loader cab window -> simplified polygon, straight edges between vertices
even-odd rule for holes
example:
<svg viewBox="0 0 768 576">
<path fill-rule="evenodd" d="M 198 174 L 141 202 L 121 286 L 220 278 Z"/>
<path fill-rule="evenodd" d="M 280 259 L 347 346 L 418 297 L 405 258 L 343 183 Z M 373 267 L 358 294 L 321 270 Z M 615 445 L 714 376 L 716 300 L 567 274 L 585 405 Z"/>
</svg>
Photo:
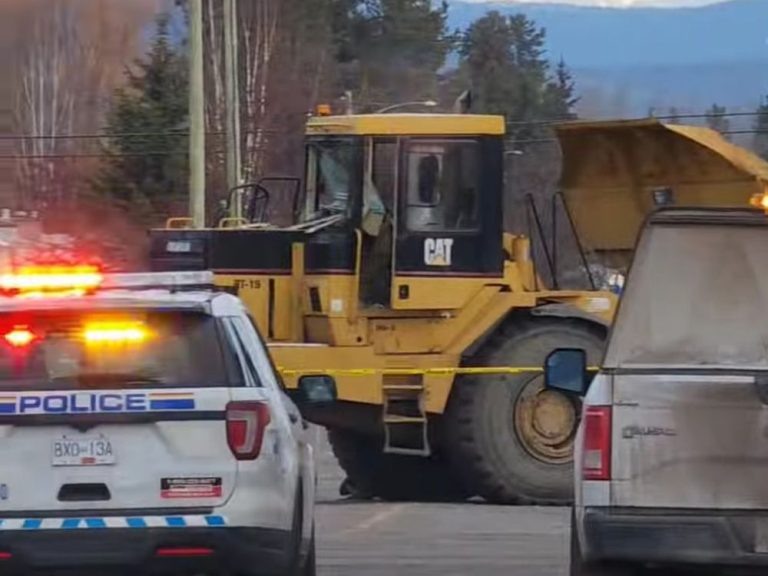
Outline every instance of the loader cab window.
<svg viewBox="0 0 768 576">
<path fill-rule="evenodd" d="M 397 160 L 398 144 L 396 140 L 390 139 L 375 139 L 373 145 L 373 155 L 372 180 L 376 188 L 378 194 L 382 202 L 389 213 L 393 212 L 397 175 Z"/>
<path fill-rule="evenodd" d="M 393 219 L 397 185 L 399 144 L 397 140 L 385 138 L 372 138 L 369 142 L 371 154 L 369 170 L 371 182 L 384 210 L 384 215 L 375 235 L 364 234 L 363 239 L 361 265 L 361 276 L 360 299 L 364 307 L 388 307 L 390 304 L 392 256 L 393 252 Z"/>
<path fill-rule="evenodd" d="M 479 228 L 480 146 L 476 140 L 412 140 L 406 149 L 406 192 L 405 197 L 407 226 L 409 230 L 417 232 L 442 231 L 473 231 Z"/>
<path fill-rule="evenodd" d="M 327 216 L 341 215 L 351 218 L 355 197 L 355 190 L 359 190 L 359 179 L 362 160 L 362 145 L 356 138 L 323 138 L 310 140 L 307 145 L 307 159 L 305 221 Z"/>
</svg>

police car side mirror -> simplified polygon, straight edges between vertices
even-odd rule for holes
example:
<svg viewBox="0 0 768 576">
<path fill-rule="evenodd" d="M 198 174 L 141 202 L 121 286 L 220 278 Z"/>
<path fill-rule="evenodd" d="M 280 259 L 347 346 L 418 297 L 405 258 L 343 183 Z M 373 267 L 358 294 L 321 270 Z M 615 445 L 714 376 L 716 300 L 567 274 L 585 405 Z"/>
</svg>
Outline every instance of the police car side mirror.
<svg viewBox="0 0 768 576">
<path fill-rule="evenodd" d="M 544 367 L 545 385 L 547 389 L 581 396 L 585 395 L 589 387 L 590 379 L 587 370 L 587 356 L 585 351 L 581 349 L 556 349 L 547 356 Z"/>
<path fill-rule="evenodd" d="M 308 405 L 314 405 L 331 403 L 336 401 L 337 397 L 337 390 L 335 381 L 331 376 L 325 375 L 308 375 L 300 377 L 296 392 L 295 399 L 299 404 Z"/>
</svg>

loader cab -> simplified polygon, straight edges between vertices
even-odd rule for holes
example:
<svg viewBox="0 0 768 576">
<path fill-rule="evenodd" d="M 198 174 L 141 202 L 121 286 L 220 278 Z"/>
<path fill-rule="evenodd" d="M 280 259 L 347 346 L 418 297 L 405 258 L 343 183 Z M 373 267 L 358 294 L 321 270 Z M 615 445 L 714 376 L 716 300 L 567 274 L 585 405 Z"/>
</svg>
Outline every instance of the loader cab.
<svg viewBox="0 0 768 576">
<path fill-rule="evenodd" d="M 502 221 L 503 155 L 504 122 L 502 117 L 469 115 L 386 114 L 311 118 L 307 128 L 305 190 L 301 220 L 306 223 L 330 219 L 334 224 L 323 233 L 328 243 L 325 247 L 322 240 L 307 247 L 307 273 L 353 271 L 359 275 L 359 303 L 362 308 L 390 308 L 395 310 L 452 308 L 452 299 L 463 300 L 474 285 L 503 275 Z M 442 280 L 462 278 L 462 286 L 452 285 L 450 294 Z"/>
</svg>

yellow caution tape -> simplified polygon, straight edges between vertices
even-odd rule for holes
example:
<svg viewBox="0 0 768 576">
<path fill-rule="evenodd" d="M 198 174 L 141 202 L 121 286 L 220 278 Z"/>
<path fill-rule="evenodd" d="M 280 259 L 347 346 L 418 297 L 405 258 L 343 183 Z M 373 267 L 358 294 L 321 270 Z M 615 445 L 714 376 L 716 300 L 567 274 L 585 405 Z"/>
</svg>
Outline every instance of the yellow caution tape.
<svg viewBox="0 0 768 576">
<path fill-rule="evenodd" d="M 528 373 L 543 373 L 544 369 L 540 367 L 442 367 L 422 369 L 395 369 L 391 368 L 379 369 L 306 369 L 296 370 L 278 367 L 278 371 L 285 377 L 296 377 L 309 375 L 348 376 L 410 376 L 414 375 L 419 376 L 429 375 L 442 376 L 473 375 L 516 375 Z M 589 367 L 587 371 L 594 372 L 599 371 L 599 367 Z"/>
</svg>

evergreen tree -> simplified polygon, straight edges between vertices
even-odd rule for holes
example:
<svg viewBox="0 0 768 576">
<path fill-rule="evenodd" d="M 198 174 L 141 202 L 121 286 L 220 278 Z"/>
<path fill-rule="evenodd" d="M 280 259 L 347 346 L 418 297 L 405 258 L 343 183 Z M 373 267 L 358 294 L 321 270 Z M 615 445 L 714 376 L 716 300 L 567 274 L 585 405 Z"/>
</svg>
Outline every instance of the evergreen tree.
<svg viewBox="0 0 768 576">
<path fill-rule="evenodd" d="M 139 213 L 166 213 L 170 202 L 183 198 L 186 193 L 188 165 L 186 154 L 187 136 L 182 132 L 187 129 L 188 109 L 188 84 L 186 58 L 181 47 L 176 45 L 170 34 L 168 16 L 162 16 L 157 20 L 154 38 L 145 57 L 135 63 L 134 69 L 126 72 L 126 87 L 116 91 L 113 106 L 108 116 L 106 130 L 110 137 L 107 153 L 111 155 L 106 162 L 95 187 L 98 192 Z"/>
<path fill-rule="evenodd" d="M 548 83 L 545 88 L 543 105 L 544 105 L 545 116 L 558 119 L 570 117 L 573 113 L 573 108 L 579 100 L 575 95 L 575 83 L 570 71 L 562 58 L 556 67 L 554 80 Z"/>
<path fill-rule="evenodd" d="M 506 115 L 510 121 L 538 120 L 542 118 L 561 119 L 570 117 L 576 100 L 574 82 L 565 62 L 561 60 L 553 74 L 545 51 L 546 31 L 524 15 L 504 16 L 493 10 L 469 26 L 462 39 L 460 49 L 460 77 L 466 79 L 475 93 L 476 110 L 480 112 Z M 532 126 L 519 131 L 517 136 L 529 136 L 539 131 Z"/>
<path fill-rule="evenodd" d="M 768 160 L 768 97 L 766 97 L 756 111 L 757 114 L 754 126 L 755 133 L 754 138 L 754 149 L 759 155 Z"/>
<path fill-rule="evenodd" d="M 351 90 L 364 109 L 374 109 L 383 105 L 434 98 L 437 87 L 437 75 L 454 43 L 454 37 L 447 29 L 447 2 L 441 2 L 434 6 L 432 0 L 333 0 L 334 6 L 333 31 L 337 49 L 337 60 L 341 67 L 341 90 Z"/>
<path fill-rule="evenodd" d="M 706 112 L 706 123 L 708 127 L 723 134 L 727 133 L 730 129 L 730 122 L 727 116 L 727 108 L 714 103 Z"/>
</svg>

